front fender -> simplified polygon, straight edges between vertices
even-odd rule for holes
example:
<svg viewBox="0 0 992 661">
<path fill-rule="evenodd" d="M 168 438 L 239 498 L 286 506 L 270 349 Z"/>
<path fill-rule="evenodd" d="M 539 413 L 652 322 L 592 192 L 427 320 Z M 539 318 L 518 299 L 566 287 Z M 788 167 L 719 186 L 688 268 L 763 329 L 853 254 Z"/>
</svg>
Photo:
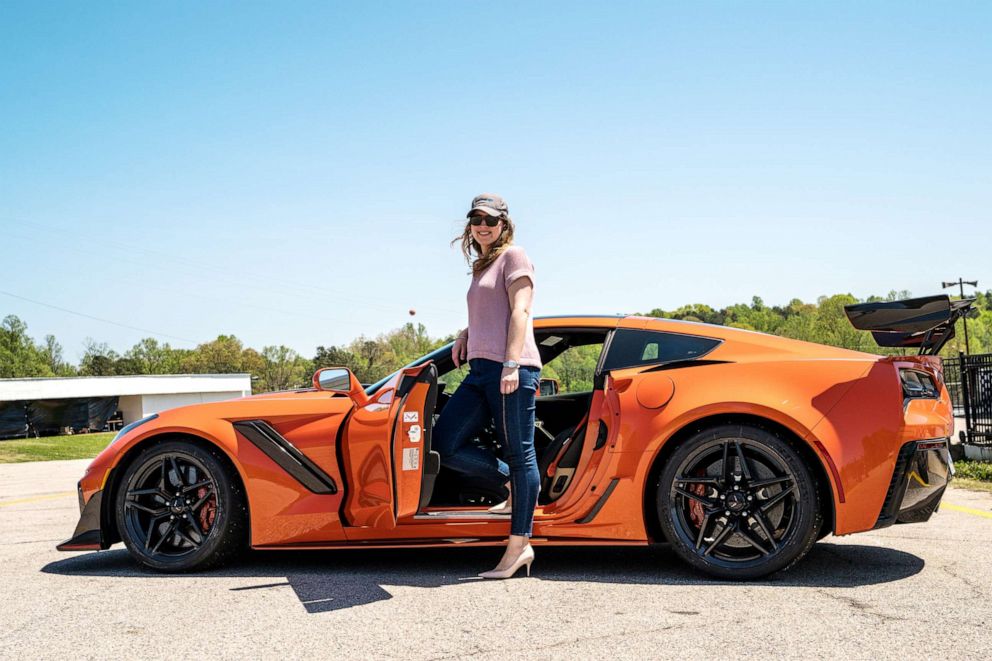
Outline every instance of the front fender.
<svg viewBox="0 0 992 661">
<path fill-rule="evenodd" d="M 83 504 L 88 503 L 95 493 L 105 489 L 113 471 L 127 459 L 133 456 L 132 451 L 146 443 L 165 436 L 176 435 L 195 437 L 221 450 L 227 457 L 238 472 L 243 483 L 247 477 L 237 457 L 237 442 L 233 428 L 227 420 L 205 421 L 196 428 L 187 425 L 179 424 L 164 415 L 155 420 L 136 428 L 124 436 L 118 438 L 104 449 L 88 466 L 79 484 Z"/>
<path fill-rule="evenodd" d="M 84 506 L 100 492 L 107 521 L 112 522 L 113 488 L 121 470 L 134 454 L 158 439 L 180 436 L 196 438 L 222 452 L 236 471 L 244 487 L 248 505 L 252 546 L 268 546 L 344 539 L 339 512 L 344 490 L 332 494 L 312 492 L 255 445 L 236 432 L 231 420 L 223 418 L 202 418 L 183 424 L 190 416 L 189 412 L 178 409 L 162 413 L 159 419 L 135 429 L 108 446 L 88 467 L 80 485 Z M 295 437 L 309 444 L 306 454 L 322 452 L 318 462 L 341 482 L 336 468 L 335 439 L 335 414 L 290 413 L 266 416 L 294 428 Z M 103 531 L 104 544 L 114 541 L 108 531 Z"/>
</svg>

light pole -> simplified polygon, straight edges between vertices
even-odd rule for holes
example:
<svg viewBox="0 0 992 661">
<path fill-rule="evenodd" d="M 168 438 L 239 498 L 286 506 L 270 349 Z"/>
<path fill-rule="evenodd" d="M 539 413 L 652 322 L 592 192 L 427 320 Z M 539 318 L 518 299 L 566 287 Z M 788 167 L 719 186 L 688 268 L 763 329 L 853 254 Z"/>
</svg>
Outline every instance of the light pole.
<svg viewBox="0 0 992 661">
<path fill-rule="evenodd" d="M 959 280 L 955 282 L 942 282 L 942 288 L 946 288 L 958 285 L 960 288 L 960 297 L 964 299 L 963 285 L 966 284 L 977 288 L 979 282 L 975 281 L 965 281 L 959 277 Z M 967 325 L 967 316 L 965 315 L 962 319 L 964 326 L 964 330 L 966 346 L 966 354 L 970 354 L 970 349 Z"/>
</svg>

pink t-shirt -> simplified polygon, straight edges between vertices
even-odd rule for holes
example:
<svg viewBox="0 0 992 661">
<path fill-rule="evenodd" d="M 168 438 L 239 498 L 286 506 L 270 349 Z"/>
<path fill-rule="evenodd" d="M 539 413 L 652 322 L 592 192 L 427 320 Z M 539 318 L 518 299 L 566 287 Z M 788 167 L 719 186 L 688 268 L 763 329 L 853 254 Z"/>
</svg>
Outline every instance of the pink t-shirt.
<svg viewBox="0 0 992 661">
<path fill-rule="evenodd" d="M 473 276 L 467 296 L 468 306 L 468 336 L 467 359 L 483 358 L 500 362 L 505 362 L 507 339 L 511 311 L 508 294 L 508 287 L 520 277 L 528 276 L 534 284 L 534 268 L 522 246 L 512 245 L 499 255 L 493 263 L 477 276 Z M 518 362 L 522 365 L 543 367 L 534 336 L 531 314 L 527 320 L 524 344 Z"/>
</svg>

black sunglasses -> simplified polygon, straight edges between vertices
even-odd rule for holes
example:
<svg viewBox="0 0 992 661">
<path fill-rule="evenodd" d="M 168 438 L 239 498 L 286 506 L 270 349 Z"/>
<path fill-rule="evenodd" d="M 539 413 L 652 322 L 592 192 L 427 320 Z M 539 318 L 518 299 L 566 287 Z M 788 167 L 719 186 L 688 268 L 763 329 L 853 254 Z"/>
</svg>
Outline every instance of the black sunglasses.
<svg viewBox="0 0 992 661">
<path fill-rule="evenodd" d="M 469 221 L 472 226 L 481 226 L 484 222 L 487 227 L 495 227 L 501 221 L 501 217 L 496 217 L 479 215 L 475 215 L 470 217 Z"/>
</svg>

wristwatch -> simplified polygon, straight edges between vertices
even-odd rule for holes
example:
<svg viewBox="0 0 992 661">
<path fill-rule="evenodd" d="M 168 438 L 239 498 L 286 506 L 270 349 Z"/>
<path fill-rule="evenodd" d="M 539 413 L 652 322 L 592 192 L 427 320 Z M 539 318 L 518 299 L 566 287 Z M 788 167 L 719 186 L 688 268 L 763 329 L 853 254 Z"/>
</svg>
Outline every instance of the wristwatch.
<svg viewBox="0 0 992 661">
<path fill-rule="evenodd" d="M 503 368 L 519 368 L 520 366 L 518 362 L 516 361 L 511 360 L 507 360 L 502 363 Z"/>
</svg>

